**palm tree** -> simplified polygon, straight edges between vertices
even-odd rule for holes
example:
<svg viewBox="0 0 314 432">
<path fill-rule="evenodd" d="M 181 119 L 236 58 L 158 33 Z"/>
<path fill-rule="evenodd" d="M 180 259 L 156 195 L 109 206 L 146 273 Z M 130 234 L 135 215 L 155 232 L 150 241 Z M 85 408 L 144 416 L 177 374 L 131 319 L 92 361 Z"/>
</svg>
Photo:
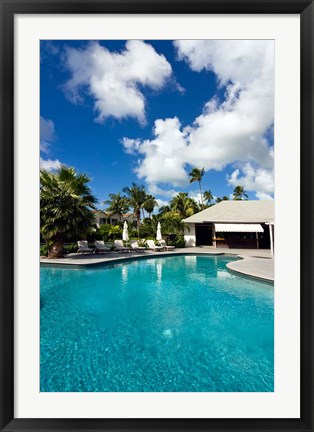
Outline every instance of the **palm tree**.
<svg viewBox="0 0 314 432">
<path fill-rule="evenodd" d="M 163 205 L 165 206 L 160 206 L 159 208 L 158 215 L 164 216 L 166 214 L 171 212 L 171 209 L 169 205 Z"/>
<path fill-rule="evenodd" d="M 158 222 L 162 221 L 160 215 L 152 215 L 152 217 L 150 218 L 145 218 L 141 226 L 141 236 L 144 232 L 144 235 L 152 237 L 156 236 Z"/>
<path fill-rule="evenodd" d="M 97 200 L 92 194 L 90 187 L 86 184 L 91 180 L 84 174 L 80 174 L 73 168 L 62 166 L 53 173 L 43 170 L 40 171 L 40 231 L 48 246 L 48 258 L 58 258 L 63 257 L 63 245 L 65 241 L 74 237 L 81 237 L 86 235 L 92 227 L 95 220 L 92 210 Z"/>
<path fill-rule="evenodd" d="M 177 216 L 183 219 L 192 215 L 198 212 L 198 206 L 195 200 L 189 197 L 188 198 L 188 193 L 184 192 L 179 192 L 170 202 L 170 208 L 172 213 L 173 211 L 173 216 Z"/>
<path fill-rule="evenodd" d="M 248 198 L 248 196 L 243 186 L 238 185 L 238 186 L 235 187 L 233 193 L 233 199 L 236 200 L 247 200 Z"/>
<path fill-rule="evenodd" d="M 221 201 L 225 201 L 229 200 L 229 197 L 227 196 L 223 196 L 222 198 L 218 197 L 216 199 L 216 203 L 220 203 Z"/>
<path fill-rule="evenodd" d="M 112 212 L 112 214 L 118 214 L 120 218 L 120 222 L 123 215 L 124 214 L 129 210 L 129 204 L 127 198 L 120 195 L 122 194 L 118 193 L 116 194 L 109 194 L 109 200 L 105 200 L 104 203 L 110 206 L 105 210 Z"/>
<path fill-rule="evenodd" d="M 204 168 L 200 169 L 195 167 L 192 170 L 189 174 L 190 178 L 190 183 L 192 183 L 196 181 L 199 183 L 199 186 L 201 198 L 201 205 L 203 209 L 203 197 L 201 185 L 201 182 L 204 175 Z"/>
<path fill-rule="evenodd" d="M 133 208 L 133 213 L 137 220 L 137 224 L 138 236 L 139 236 L 141 209 L 144 203 L 146 198 L 146 194 L 145 189 L 143 185 L 137 185 L 137 184 L 133 182 L 131 187 L 124 187 L 122 192 L 126 193 L 128 201 L 129 206 Z"/>
<path fill-rule="evenodd" d="M 150 219 L 151 217 L 151 215 L 156 205 L 157 207 L 158 205 L 158 204 L 154 196 L 150 195 L 146 195 L 146 198 L 144 203 L 143 204 L 143 209 L 148 213 L 149 217 Z"/>
<path fill-rule="evenodd" d="M 214 197 L 213 196 L 210 190 L 208 190 L 204 192 L 203 197 L 206 202 L 210 205 L 212 200 L 213 200 Z"/>
<path fill-rule="evenodd" d="M 168 234 L 183 235 L 184 233 L 184 229 L 185 225 L 182 221 L 181 217 L 175 216 L 165 216 L 161 218 L 162 229 L 162 233 L 164 234 Z"/>
</svg>

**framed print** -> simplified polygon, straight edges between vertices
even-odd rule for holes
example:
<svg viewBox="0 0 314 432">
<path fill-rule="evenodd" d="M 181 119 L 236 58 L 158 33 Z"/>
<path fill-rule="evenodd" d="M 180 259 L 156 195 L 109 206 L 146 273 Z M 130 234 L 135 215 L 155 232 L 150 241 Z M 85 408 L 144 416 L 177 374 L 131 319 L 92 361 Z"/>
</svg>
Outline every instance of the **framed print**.
<svg viewBox="0 0 314 432">
<path fill-rule="evenodd" d="M 313 427 L 313 392 L 312 205 L 313 1 L 175 2 L 1 1 L 1 324 L 1 430 L 218 430 L 312 431 Z"/>
</svg>

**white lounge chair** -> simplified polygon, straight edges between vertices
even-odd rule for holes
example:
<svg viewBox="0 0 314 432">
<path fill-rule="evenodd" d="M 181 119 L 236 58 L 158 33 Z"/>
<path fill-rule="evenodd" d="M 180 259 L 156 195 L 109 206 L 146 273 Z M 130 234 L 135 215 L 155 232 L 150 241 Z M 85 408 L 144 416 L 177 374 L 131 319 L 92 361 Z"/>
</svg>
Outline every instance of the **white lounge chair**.
<svg viewBox="0 0 314 432">
<path fill-rule="evenodd" d="M 167 250 L 167 251 L 171 251 L 175 249 L 175 246 L 171 246 L 166 244 L 165 240 L 160 240 L 159 242 L 161 246 Z"/>
<path fill-rule="evenodd" d="M 96 249 L 91 248 L 88 246 L 88 242 L 82 240 L 77 242 L 78 246 L 78 254 L 79 252 L 83 254 L 84 253 L 88 253 L 92 254 L 95 250 Z"/>
<path fill-rule="evenodd" d="M 130 248 L 123 245 L 123 241 L 121 240 L 115 240 L 114 243 L 115 251 L 128 252 L 130 251 Z"/>
<path fill-rule="evenodd" d="M 136 251 L 137 252 L 141 252 L 139 251 L 144 252 L 146 249 L 146 247 L 143 247 L 138 245 L 138 241 L 132 241 L 130 242 L 132 250 Z"/>
<path fill-rule="evenodd" d="M 99 252 L 99 253 L 104 252 L 109 252 L 111 249 L 105 246 L 104 241 L 96 241 L 95 240 L 94 245 L 95 243 L 96 253 Z"/>
<path fill-rule="evenodd" d="M 146 244 L 148 245 L 148 249 L 151 250 L 158 251 L 162 251 L 165 249 L 161 246 L 159 246 L 155 245 L 154 241 L 152 240 L 146 240 Z"/>
</svg>

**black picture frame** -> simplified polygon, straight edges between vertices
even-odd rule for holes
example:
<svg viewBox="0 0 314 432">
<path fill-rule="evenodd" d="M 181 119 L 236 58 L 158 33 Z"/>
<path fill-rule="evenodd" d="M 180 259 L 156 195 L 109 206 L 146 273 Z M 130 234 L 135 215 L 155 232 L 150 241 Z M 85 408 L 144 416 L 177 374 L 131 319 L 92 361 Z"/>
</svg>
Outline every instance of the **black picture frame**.
<svg viewBox="0 0 314 432">
<path fill-rule="evenodd" d="M 1 329 L 0 336 L 0 425 L 1 431 L 122 431 L 139 430 L 170 431 L 189 430 L 232 431 L 313 431 L 313 296 L 312 292 L 313 288 L 313 176 L 312 172 L 314 165 L 313 136 L 313 96 L 314 62 L 313 1 L 297 0 L 170 0 L 149 1 L 131 0 L 84 0 L 80 1 L 70 0 L 0 0 L 1 56 L 1 76 L 0 111 L 1 115 L 0 170 L 0 274 L 1 281 L 0 300 L 1 309 L 0 316 Z M 300 14 L 301 24 L 301 196 L 301 390 L 301 419 L 116 419 L 30 419 L 14 418 L 14 14 L 62 14 L 128 13 L 139 14 L 148 13 L 187 14 L 224 13 L 267 14 Z"/>
</svg>

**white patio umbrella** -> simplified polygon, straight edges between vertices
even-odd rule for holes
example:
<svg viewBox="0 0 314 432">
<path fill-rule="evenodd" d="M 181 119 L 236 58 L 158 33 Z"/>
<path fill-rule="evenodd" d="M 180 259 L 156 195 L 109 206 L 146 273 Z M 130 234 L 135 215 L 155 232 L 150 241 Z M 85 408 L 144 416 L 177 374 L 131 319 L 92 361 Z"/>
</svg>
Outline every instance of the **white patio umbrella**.
<svg viewBox="0 0 314 432">
<path fill-rule="evenodd" d="M 128 230 L 128 226 L 126 221 L 124 221 L 123 231 L 122 236 L 122 240 L 127 242 L 129 239 Z"/>
<path fill-rule="evenodd" d="M 158 221 L 157 227 L 156 240 L 158 241 L 162 240 L 161 227 L 160 221 L 159 223 Z"/>
</svg>

